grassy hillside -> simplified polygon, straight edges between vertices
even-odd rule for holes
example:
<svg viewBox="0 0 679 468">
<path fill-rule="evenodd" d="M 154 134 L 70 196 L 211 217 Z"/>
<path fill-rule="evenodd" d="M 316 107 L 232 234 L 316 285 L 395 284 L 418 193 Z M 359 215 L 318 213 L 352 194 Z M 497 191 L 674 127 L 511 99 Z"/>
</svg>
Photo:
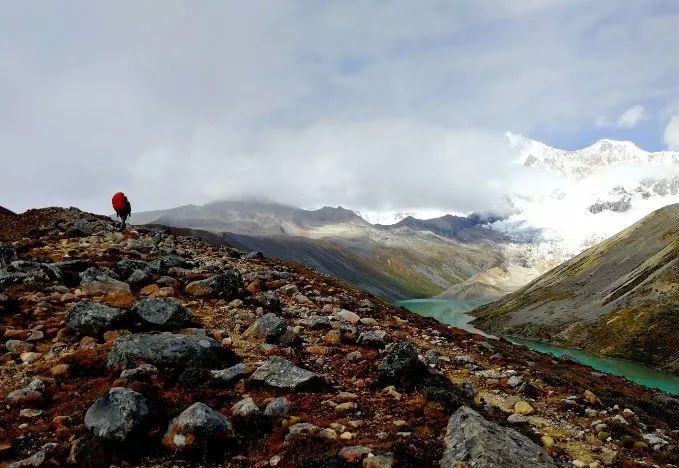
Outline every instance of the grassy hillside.
<svg viewBox="0 0 679 468">
<path fill-rule="evenodd" d="M 675 345 L 678 332 L 679 302 L 679 205 L 670 205 L 651 214 L 618 234 L 550 271 L 519 290 L 499 300 L 479 308 L 472 312 L 476 316 L 475 325 L 496 334 L 512 335 L 551 342 L 558 345 L 581 348 L 597 354 L 634 359 L 674 373 L 679 373 L 679 348 Z"/>
</svg>

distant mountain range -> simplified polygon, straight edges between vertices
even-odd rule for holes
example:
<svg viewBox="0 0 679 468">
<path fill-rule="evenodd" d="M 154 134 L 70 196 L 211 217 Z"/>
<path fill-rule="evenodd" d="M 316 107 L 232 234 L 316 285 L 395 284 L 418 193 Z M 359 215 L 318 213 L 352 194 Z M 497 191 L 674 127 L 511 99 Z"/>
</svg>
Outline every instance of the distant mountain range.
<svg viewBox="0 0 679 468">
<path fill-rule="evenodd" d="M 498 335 L 512 335 L 551 342 L 564 347 L 577 347 L 602 355 L 626 358 L 647 363 L 664 370 L 679 374 L 679 349 L 676 342 L 679 330 L 679 217 L 679 203 L 655 211 L 630 227 L 555 268 L 517 291 L 471 312 L 479 318 L 472 323 L 479 328 Z"/>
<path fill-rule="evenodd" d="M 162 224 L 220 234 L 222 240 L 240 248 L 261 251 L 266 255 L 303 262 L 321 271 L 348 280 L 374 294 L 393 299 L 438 295 L 492 301 L 519 288 L 546 271 L 600 242 L 664 205 L 679 202 L 679 153 L 669 151 L 650 153 L 640 149 L 630 142 L 602 140 L 586 148 L 571 151 L 554 148 L 517 135 L 507 135 L 519 158 L 515 162 L 519 180 L 507 180 L 506 199 L 510 211 L 502 216 L 460 216 L 448 215 L 422 220 L 406 214 L 394 224 L 371 224 L 355 211 L 340 207 L 308 210 L 276 203 L 257 201 L 222 201 L 200 206 L 190 205 L 164 210 L 132 214 L 132 222 Z"/>
<path fill-rule="evenodd" d="M 168 210 L 134 213 L 132 220 L 139 224 L 160 224 L 219 234 L 222 241 L 244 250 L 258 250 L 269 256 L 298 261 L 326 273 L 343 278 L 372 293 L 391 299 L 433 296 L 488 269 L 507 263 L 501 245 L 509 240 L 506 235 L 485 226 L 492 220 L 478 216 L 466 217 L 446 216 L 430 220 L 419 220 L 409 217 L 393 225 L 372 225 L 353 212 L 341 207 L 325 207 L 318 210 L 307 210 L 274 203 L 250 201 L 222 201 L 200 206 L 189 205 Z"/>
</svg>

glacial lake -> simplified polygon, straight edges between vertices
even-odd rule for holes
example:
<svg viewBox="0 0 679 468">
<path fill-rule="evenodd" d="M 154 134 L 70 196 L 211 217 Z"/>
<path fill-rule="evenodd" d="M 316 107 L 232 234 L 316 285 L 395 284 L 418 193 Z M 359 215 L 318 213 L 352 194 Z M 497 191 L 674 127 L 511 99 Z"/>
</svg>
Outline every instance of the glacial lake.
<svg viewBox="0 0 679 468">
<path fill-rule="evenodd" d="M 621 359 L 599 357 L 581 350 L 562 348 L 543 343 L 512 337 L 506 337 L 509 341 L 523 345 L 535 351 L 552 354 L 557 357 L 566 354 L 575 358 L 581 363 L 589 366 L 598 371 L 625 377 L 631 381 L 652 388 L 660 389 L 673 394 L 679 394 L 679 376 L 664 373 L 639 363 Z M 434 318 L 443 323 L 475 333 L 491 336 L 477 329 L 470 322 L 475 318 L 466 314 L 483 303 L 479 301 L 451 300 L 443 299 L 414 299 L 410 300 L 399 301 L 398 304 L 420 315 Z"/>
</svg>

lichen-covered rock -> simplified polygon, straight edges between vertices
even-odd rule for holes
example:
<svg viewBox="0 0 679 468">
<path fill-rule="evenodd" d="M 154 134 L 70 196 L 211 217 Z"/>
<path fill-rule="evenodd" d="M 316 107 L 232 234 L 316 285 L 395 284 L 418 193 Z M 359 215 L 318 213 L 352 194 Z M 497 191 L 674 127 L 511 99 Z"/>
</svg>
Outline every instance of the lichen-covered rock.
<svg viewBox="0 0 679 468">
<path fill-rule="evenodd" d="M 188 367 L 209 368 L 222 361 L 229 362 L 237 362 L 238 358 L 233 352 L 222 347 L 214 340 L 206 336 L 184 335 L 166 332 L 159 334 L 140 333 L 122 337 L 116 340 L 107 361 L 109 367 L 126 369 L 135 367 L 141 363 L 149 363 L 162 368 L 183 368 Z"/>
<path fill-rule="evenodd" d="M 495 423 L 484 418 L 469 407 L 462 406 L 450 417 L 444 441 L 446 449 L 439 465 L 443 468 L 457 468 L 461 466 L 472 466 L 482 468 L 512 468 L 521 467 L 554 468 L 559 466 L 541 447 L 527 437 L 513 429 L 500 426 Z"/>
<path fill-rule="evenodd" d="M 357 344 L 367 347 L 378 348 L 384 348 L 388 341 L 388 336 L 386 332 L 382 330 L 375 330 L 361 333 L 357 340 Z"/>
<path fill-rule="evenodd" d="M 185 292 L 190 295 L 200 297 L 208 296 L 219 297 L 225 299 L 230 299 L 235 297 L 238 293 L 239 288 L 241 288 L 243 284 L 242 278 L 239 272 L 235 270 L 228 270 L 206 279 L 192 282 L 185 287 Z"/>
<path fill-rule="evenodd" d="M 180 328 L 186 325 L 192 318 L 190 312 L 176 300 L 171 298 L 144 298 L 137 301 L 133 307 L 132 311 L 136 318 L 141 322 L 142 326 L 153 329 L 171 330 Z"/>
<path fill-rule="evenodd" d="M 231 384 L 242 378 L 246 377 L 250 373 L 246 365 L 242 363 L 240 363 L 226 369 L 219 370 L 215 370 L 211 371 L 213 378 L 217 381 L 222 384 L 227 385 Z"/>
<path fill-rule="evenodd" d="M 171 421 L 162 442 L 167 448 L 177 451 L 183 451 L 206 450 L 212 448 L 220 447 L 225 443 L 233 441 L 234 433 L 231 421 L 225 416 L 201 402 L 196 402 Z"/>
<path fill-rule="evenodd" d="M 264 338 L 267 343 L 274 343 L 287 329 L 287 321 L 273 313 L 268 313 L 256 320 L 254 324 L 246 331 L 245 336 L 254 336 Z"/>
<path fill-rule="evenodd" d="M 271 418 L 281 418 L 286 416 L 290 411 L 290 402 L 287 398 L 283 397 L 278 397 L 271 400 L 266 406 L 264 411 L 264 415 Z"/>
<path fill-rule="evenodd" d="M 273 356 L 266 361 L 251 375 L 251 381 L 279 389 L 296 390 L 309 389 L 324 385 L 325 383 L 321 376 L 305 369 L 300 368 L 288 360 L 278 356 Z"/>
<path fill-rule="evenodd" d="M 129 279 L 131 275 L 138 271 L 142 272 L 146 275 L 150 275 L 154 270 L 151 264 L 145 261 L 139 260 L 128 259 L 124 259 L 117 262 L 113 269 L 121 278 L 125 279 Z"/>
<path fill-rule="evenodd" d="M 89 300 L 84 300 L 77 303 L 68 314 L 67 323 L 71 329 L 82 335 L 91 336 L 101 336 L 105 331 L 114 330 L 125 326 L 128 316 L 128 312 L 123 309 L 115 308 L 93 302 Z"/>
<path fill-rule="evenodd" d="M 87 410 L 84 421 L 86 428 L 92 431 L 94 435 L 102 439 L 120 442 L 128 440 L 130 436 L 139 432 L 146 422 L 149 412 L 145 397 L 133 390 L 122 387 L 115 387 L 110 389 Z"/>
<path fill-rule="evenodd" d="M 417 351 L 411 343 L 406 341 L 401 341 L 394 344 L 388 348 L 383 359 L 378 368 L 378 380 L 381 386 L 385 386 L 392 385 L 403 388 L 411 388 L 418 384 L 427 371 L 425 365 L 419 360 Z"/>
<path fill-rule="evenodd" d="M 231 408 L 231 413 L 234 417 L 238 417 L 247 420 L 258 416 L 262 413 L 260 409 L 255 402 L 250 396 L 245 396 L 243 399 L 234 404 Z"/>
</svg>

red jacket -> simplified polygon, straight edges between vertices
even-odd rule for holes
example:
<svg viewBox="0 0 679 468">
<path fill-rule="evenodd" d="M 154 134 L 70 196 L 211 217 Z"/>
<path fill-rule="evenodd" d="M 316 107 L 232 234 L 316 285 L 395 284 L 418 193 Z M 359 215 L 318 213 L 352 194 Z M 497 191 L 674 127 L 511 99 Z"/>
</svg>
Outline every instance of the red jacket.
<svg viewBox="0 0 679 468">
<path fill-rule="evenodd" d="M 123 192 L 118 192 L 113 196 L 112 201 L 112 205 L 115 211 L 123 211 L 126 209 L 127 205 L 127 200 Z"/>
</svg>

